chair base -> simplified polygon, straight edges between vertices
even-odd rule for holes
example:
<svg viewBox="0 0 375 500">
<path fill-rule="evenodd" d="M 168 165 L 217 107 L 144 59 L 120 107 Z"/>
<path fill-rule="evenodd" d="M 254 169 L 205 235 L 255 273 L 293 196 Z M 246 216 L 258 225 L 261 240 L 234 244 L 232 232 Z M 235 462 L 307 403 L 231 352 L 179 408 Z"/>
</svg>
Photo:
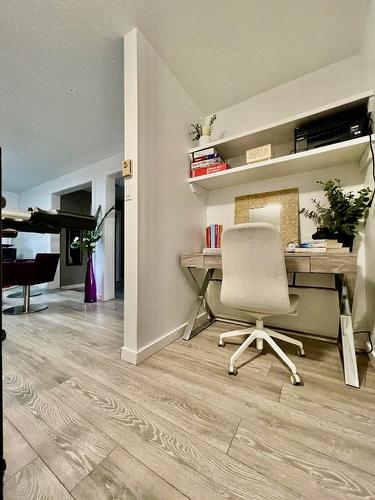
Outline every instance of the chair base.
<svg viewBox="0 0 375 500">
<path fill-rule="evenodd" d="M 299 351 L 299 356 L 304 356 L 305 354 L 302 342 L 291 338 L 287 336 L 264 327 L 263 320 L 257 320 L 255 327 L 224 333 L 220 335 L 219 344 L 220 348 L 225 346 L 223 339 L 243 335 L 248 335 L 248 337 L 230 358 L 228 373 L 231 375 L 237 375 L 238 371 L 235 362 L 239 357 L 254 340 L 256 340 L 256 347 L 259 351 L 263 351 L 263 343 L 265 340 L 287 366 L 291 372 L 291 381 L 293 385 L 303 385 L 302 379 L 298 373 L 295 365 L 273 339 L 274 338 L 290 343 L 297 346 Z"/>
<path fill-rule="evenodd" d="M 22 290 L 21 292 L 17 292 L 7 295 L 7 298 L 24 298 L 24 293 Z M 33 297 L 42 295 L 43 294 L 39 291 L 31 291 L 30 293 L 30 297 Z"/>
<path fill-rule="evenodd" d="M 7 315 L 15 315 L 28 314 L 41 311 L 47 309 L 49 305 L 45 304 L 33 304 L 29 306 L 27 311 L 25 305 L 15 306 L 11 307 L 4 310 L 2 312 Z"/>
</svg>

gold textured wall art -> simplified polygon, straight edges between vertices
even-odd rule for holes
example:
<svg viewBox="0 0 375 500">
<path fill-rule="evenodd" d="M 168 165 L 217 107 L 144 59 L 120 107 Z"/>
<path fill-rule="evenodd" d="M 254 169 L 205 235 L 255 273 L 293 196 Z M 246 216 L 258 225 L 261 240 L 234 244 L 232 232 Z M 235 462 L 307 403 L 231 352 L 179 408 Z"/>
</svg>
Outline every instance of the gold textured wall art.
<svg viewBox="0 0 375 500">
<path fill-rule="evenodd" d="M 280 230 L 283 243 L 285 247 L 289 241 L 299 241 L 299 202 L 298 187 L 290 189 L 259 193 L 242 196 L 235 198 L 235 224 L 251 222 L 249 214 L 250 209 L 261 208 L 277 204 L 281 205 Z"/>
</svg>

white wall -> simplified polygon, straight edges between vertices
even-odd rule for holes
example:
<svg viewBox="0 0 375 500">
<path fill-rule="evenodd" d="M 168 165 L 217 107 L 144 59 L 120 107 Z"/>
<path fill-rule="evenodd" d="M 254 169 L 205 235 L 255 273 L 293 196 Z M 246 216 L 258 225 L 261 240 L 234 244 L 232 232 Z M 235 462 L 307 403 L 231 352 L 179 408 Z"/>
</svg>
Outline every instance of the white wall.
<svg viewBox="0 0 375 500">
<path fill-rule="evenodd" d="M 122 155 L 117 154 L 79 170 L 23 192 L 19 196 L 19 206 L 26 209 L 30 207 L 38 207 L 44 209 L 59 208 L 59 199 L 58 194 L 62 194 L 91 183 L 92 187 L 92 200 L 93 214 L 100 203 L 104 211 L 114 203 L 115 180 L 112 176 L 119 173 L 121 168 Z M 98 299 L 108 300 L 114 297 L 114 212 L 106 221 L 103 239 L 97 247 L 94 261 L 97 284 Z M 59 236 L 28 233 L 22 233 L 17 239 L 17 247 L 22 258 L 32 258 L 39 252 L 60 252 Z M 59 268 L 51 288 L 59 286 Z"/>
<path fill-rule="evenodd" d="M 135 29 L 125 37 L 125 157 L 132 159 L 134 167 L 133 177 L 125 182 L 125 332 L 122 358 L 137 363 L 180 335 L 189 315 L 195 296 L 179 264 L 179 253 L 190 249 L 196 251 L 201 248 L 203 231 L 206 221 L 206 212 L 204 202 L 192 194 L 186 181 L 189 169 L 187 150 L 190 146 L 189 135 L 189 123 L 201 114 L 199 110 L 141 33 Z"/>
<path fill-rule="evenodd" d="M 367 317 L 367 323 L 366 328 L 372 332 L 372 342 L 375 347 L 375 246 L 375 201 L 369 212 L 364 233 L 365 245 L 365 258 Z M 361 73 L 360 74 L 362 88 L 371 88 L 375 89 L 375 2 L 371 0 L 366 28 L 364 33 L 360 64 Z M 374 186 L 372 175 L 372 166 L 369 165 L 366 178 L 366 185 Z M 375 352 L 373 355 L 375 362 Z"/>
<path fill-rule="evenodd" d="M 8 209 L 15 208 L 19 208 L 19 194 L 14 192 L 6 191 L 2 191 L 2 195 L 6 200 L 6 208 Z"/>
<path fill-rule="evenodd" d="M 279 86 L 230 107 L 218 111 L 213 133 L 212 140 L 218 139 L 258 127 L 293 116 L 358 93 L 361 91 L 359 70 L 360 60 L 359 56 L 354 56 L 328 66 Z M 230 91 L 230 83 L 227 90 Z"/>
</svg>

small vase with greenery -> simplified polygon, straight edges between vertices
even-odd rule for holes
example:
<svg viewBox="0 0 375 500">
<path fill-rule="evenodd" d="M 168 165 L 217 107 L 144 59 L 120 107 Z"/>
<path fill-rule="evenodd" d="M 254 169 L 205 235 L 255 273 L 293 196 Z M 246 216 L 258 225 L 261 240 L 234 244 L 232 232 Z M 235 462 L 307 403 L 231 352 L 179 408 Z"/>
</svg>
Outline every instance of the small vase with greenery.
<svg viewBox="0 0 375 500">
<path fill-rule="evenodd" d="M 85 293 L 84 302 L 96 302 L 97 298 L 96 289 L 96 283 L 92 259 L 92 255 L 95 251 L 97 242 L 103 237 L 103 226 L 106 219 L 111 212 L 115 207 L 113 206 L 109 208 L 102 218 L 102 208 L 100 204 L 95 214 L 96 222 L 96 228 L 93 230 L 83 230 L 81 238 L 76 237 L 70 246 L 73 250 L 78 248 L 87 253 L 88 254 L 85 282 Z"/>
<path fill-rule="evenodd" d="M 316 182 L 322 185 L 329 205 L 325 205 L 315 199 L 311 200 L 315 206 L 315 210 L 309 210 L 302 208 L 300 213 L 309 219 L 313 220 L 317 226 L 317 232 L 311 237 L 314 239 L 336 239 L 341 242 L 346 246 L 352 248 L 353 241 L 356 233 L 359 220 L 363 217 L 369 202 L 372 192 L 370 188 L 363 188 L 355 194 L 353 191 L 345 192 L 339 178 L 325 182 L 321 181 Z"/>
<path fill-rule="evenodd" d="M 217 117 L 215 113 L 209 119 L 206 119 L 204 123 L 202 118 L 198 121 L 191 124 L 193 131 L 189 134 L 193 137 L 193 141 L 199 141 L 199 145 L 205 145 L 209 143 L 209 140 L 212 133 L 213 128 L 213 124 Z"/>
</svg>

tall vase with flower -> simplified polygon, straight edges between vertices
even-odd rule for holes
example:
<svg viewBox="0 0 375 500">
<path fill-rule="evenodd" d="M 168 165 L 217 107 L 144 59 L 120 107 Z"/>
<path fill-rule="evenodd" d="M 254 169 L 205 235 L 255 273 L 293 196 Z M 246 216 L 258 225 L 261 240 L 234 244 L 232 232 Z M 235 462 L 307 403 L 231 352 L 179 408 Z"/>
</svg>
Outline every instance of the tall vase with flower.
<svg viewBox="0 0 375 500">
<path fill-rule="evenodd" d="M 102 208 L 100 204 L 95 214 L 96 222 L 96 227 L 94 230 L 86 231 L 82 231 L 82 238 L 76 237 L 71 244 L 71 249 L 76 249 L 78 248 L 87 253 L 87 264 L 85 282 L 85 286 L 84 303 L 90 303 L 97 301 L 96 283 L 92 257 L 96 249 L 96 245 L 103 235 L 103 226 L 106 219 L 111 212 L 115 208 L 114 206 L 110 207 L 102 218 Z"/>
</svg>

